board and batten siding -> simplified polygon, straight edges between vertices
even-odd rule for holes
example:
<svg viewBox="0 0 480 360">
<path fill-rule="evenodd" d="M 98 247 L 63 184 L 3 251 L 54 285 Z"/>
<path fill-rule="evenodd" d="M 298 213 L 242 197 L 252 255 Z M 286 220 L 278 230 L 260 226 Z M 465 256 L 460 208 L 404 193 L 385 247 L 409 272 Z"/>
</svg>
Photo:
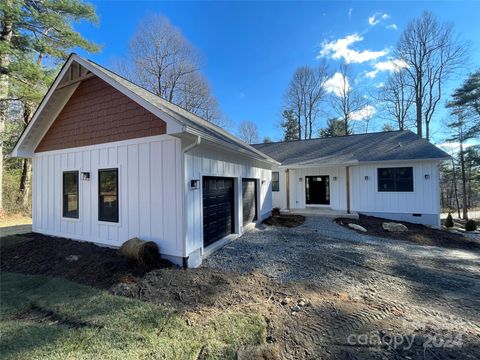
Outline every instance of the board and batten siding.
<svg viewBox="0 0 480 360">
<path fill-rule="evenodd" d="M 155 136 L 90 146 L 35 153 L 33 160 L 33 231 L 46 234 L 118 247 L 125 241 L 133 237 L 154 241 L 159 245 L 161 254 L 176 256 L 183 256 L 183 218 L 181 177 L 182 173 L 181 146 L 180 140 L 168 135 Z M 98 169 L 118 168 L 119 184 L 119 223 L 98 222 Z M 62 217 L 62 172 L 71 170 L 79 171 L 79 219 L 67 219 Z M 81 172 L 90 172 L 90 181 L 82 180 Z"/>
<path fill-rule="evenodd" d="M 328 167 L 320 167 L 296 169 L 290 170 L 290 205 L 291 209 L 301 209 L 311 205 L 306 204 L 305 176 L 329 176 L 330 192 L 330 205 L 321 205 L 336 210 L 341 210 L 346 209 L 346 182 L 345 167 L 330 166 Z M 337 180 L 333 180 L 335 176 Z"/>
<path fill-rule="evenodd" d="M 203 248 L 203 209 L 202 182 L 197 190 L 191 189 L 190 181 L 194 179 L 202 180 L 202 176 L 210 176 L 229 177 L 235 179 L 235 221 L 237 234 L 242 232 L 242 223 L 241 219 L 242 209 L 242 197 L 241 178 L 258 179 L 258 199 L 260 220 L 270 215 L 272 208 L 271 175 L 271 165 L 228 151 L 223 151 L 204 145 L 199 145 L 185 153 L 185 198 L 186 220 L 186 250 L 187 254 Z"/>
<path fill-rule="evenodd" d="M 359 212 L 402 213 L 439 214 L 440 210 L 439 167 L 437 161 L 416 161 L 414 162 L 390 162 L 370 164 L 365 164 L 350 167 L 351 205 L 351 210 Z M 414 192 L 378 192 L 377 168 L 389 168 L 391 167 L 413 167 Z M 427 180 L 424 175 L 429 175 Z M 368 175 L 368 180 L 364 179 Z"/>
</svg>

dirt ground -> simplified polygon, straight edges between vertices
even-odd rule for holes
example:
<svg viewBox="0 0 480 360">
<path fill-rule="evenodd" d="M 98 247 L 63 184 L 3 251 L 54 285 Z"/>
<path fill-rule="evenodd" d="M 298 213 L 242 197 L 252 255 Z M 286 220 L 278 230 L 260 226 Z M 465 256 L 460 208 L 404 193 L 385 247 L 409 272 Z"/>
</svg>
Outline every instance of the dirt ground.
<svg viewBox="0 0 480 360">
<path fill-rule="evenodd" d="M 479 269 L 471 264 L 478 264 L 478 252 L 462 253 L 463 258 L 453 264 L 441 257 L 420 263 L 421 251 L 411 258 L 404 255 L 410 251 L 409 243 L 400 241 L 397 253 L 397 243 L 385 239 L 385 245 L 378 239 L 379 246 L 365 243 L 352 231 L 325 220 L 307 218 L 305 225 L 291 228 L 269 226 L 251 231 L 216 253 L 199 269 L 162 268 L 145 273 L 134 263 L 120 257 L 117 251 L 87 243 L 32 234 L 19 245 L 2 248 L 0 270 L 62 277 L 85 284 L 109 290 L 114 294 L 137 298 L 166 306 L 182 314 L 188 324 L 201 324 L 219 313 L 238 312 L 253 312 L 262 315 L 267 324 L 266 345 L 276 350 L 264 358 L 253 348 L 244 358 L 254 359 L 271 358 L 302 359 L 478 359 L 480 355 L 480 280 Z M 428 254 L 433 252 L 427 247 L 416 246 Z M 340 233 L 344 238 L 332 238 Z M 72 261 L 71 254 L 79 257 Z"/>
<path fill-rule="evenodd" d="M 283 215 L 278 212 L 276 213 L 272 213 L 274 214 L 270 217 L 264 220 L 263 223 L 270 226 L 278 226 L 292 228 L 290 227 L 295 227 L 301 225 L 305 222 L 305 217 L 301 215 L 283 214 Z"/>
<path fill-rule="evenodd" d="M 480 244 L 473 242 L 465 241 L 463 235 L 451 232 L 431 228 L 421 225 L 407 222 L 395 221 L 394 222 L 403 224 L 408 227 L 408 231 L 403 233 L 395 233 L 384 230 L 382 226 L 383 222 L 390 221 L 384 219 L 360 214 L 358 219 L 337 218 L 336 221 L 340 225 L 348 227 L 349 222 L 360 225 L 366 229 L 368 235 L 386 238 L 410 241 L 422 245 L 430 245 L 462 249 L 480 250 Z M 357 231 L 352 229 L 352 231 Z"/>
</svg>

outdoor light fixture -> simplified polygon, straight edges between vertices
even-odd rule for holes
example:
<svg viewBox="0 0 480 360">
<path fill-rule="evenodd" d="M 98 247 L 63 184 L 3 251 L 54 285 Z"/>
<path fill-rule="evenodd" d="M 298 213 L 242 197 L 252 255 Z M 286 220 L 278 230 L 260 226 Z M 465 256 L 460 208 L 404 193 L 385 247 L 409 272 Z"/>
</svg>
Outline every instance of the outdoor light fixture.
<svg viewBox="0 0 480 360">
<path fill-rule="evenodd" d="M 266 180 L 263 180 L 262 178 L 261 183 L 262 185 L 265 184 Z"/>
<path fill-rule="evenodd" d="M 199 184 L 200 180 L 196 179 L 192 179 L 194 180 L 191 180 L 191 189 L 194 190 L 198 189 L 199 188 Z"/>
<path fill-rule="evenodd" d="M 430 175 L 429 174 L 425 174 L 425 176 L 424 176 L 427 181 L 430 177 Z"/>
<path fill-rule="evenodd" d="M 299 177 L 299 182 L 302 182 L 302 177 Z"/>
<path fill-rule="evenodd" d="M 333 181 L 337 181 L 337 177 L 335 175 L 333 178 Z"/>
<path fill-rule="evenodd" d="M 87 181 L 91 180 L 90 179 L 90 172 L 83 172 L 81 173 L 82 177 L 82 180 Z"/>
<path fill-rule="evenodd" d="M 368 181 L 369 177 L 370 176 L 365 176 L 365 180 Z"/>
</svg>

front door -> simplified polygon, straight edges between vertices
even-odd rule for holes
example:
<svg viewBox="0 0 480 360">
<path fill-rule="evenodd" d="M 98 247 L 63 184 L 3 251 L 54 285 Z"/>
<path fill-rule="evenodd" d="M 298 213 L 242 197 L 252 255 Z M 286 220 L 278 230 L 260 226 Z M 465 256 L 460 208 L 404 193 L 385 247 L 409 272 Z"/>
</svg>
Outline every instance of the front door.
<svg viewBox="0 0 480 360">
<path fill-rule="evenodd" d="M 329 176 L 305 176 L 306 196 L 306 204 L 319 205 L 330 205 L 330 195 Z"/>
</svg>

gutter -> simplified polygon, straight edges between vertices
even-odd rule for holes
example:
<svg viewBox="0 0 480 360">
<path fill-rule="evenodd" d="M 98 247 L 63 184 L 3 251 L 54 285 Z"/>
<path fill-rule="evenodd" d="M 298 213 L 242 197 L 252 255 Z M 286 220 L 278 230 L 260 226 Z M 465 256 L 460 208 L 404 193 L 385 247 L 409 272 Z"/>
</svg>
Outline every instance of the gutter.
<svg viewBox="0 0 480 360">
<path fill-rule="evenodd" d="M 184 222 L 183 231 L 183 239 L 184 245 L 182 263 L 184 269 L 188 268 L 188 261 L 189 257 L 187 253 L 186 232 L 187 214 L 186 209 L 187 207 L 185 194 L 186 190 L 186 167 L 185 154 L 192 149 L 200 145 L 202 137 L 196 135 L 196 139 L 182 150 L 182 160 L 183 164 L 182 171 L 183 185 L 182 194 L 184 206 L 183 207 L 183 218 Z"/>
</svg>

